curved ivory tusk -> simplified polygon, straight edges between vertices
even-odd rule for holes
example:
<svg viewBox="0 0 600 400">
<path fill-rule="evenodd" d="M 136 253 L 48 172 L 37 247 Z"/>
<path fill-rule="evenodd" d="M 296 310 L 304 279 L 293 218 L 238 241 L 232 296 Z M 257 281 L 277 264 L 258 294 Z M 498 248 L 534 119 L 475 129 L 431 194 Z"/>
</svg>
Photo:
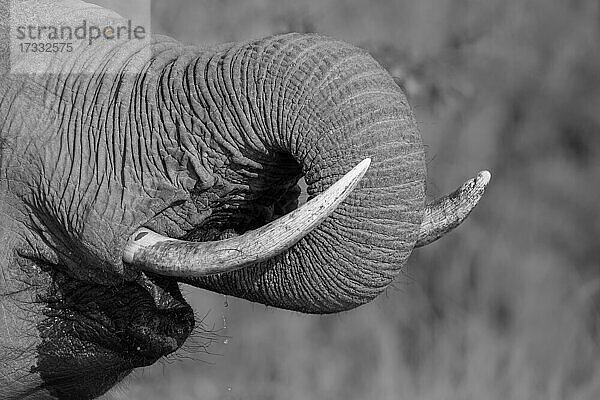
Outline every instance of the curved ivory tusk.
<svg viewBox="0 0 600 400">
<path fill-rule="evenodd" d="M 491 174 L 487 171 L 481 171 L 477 176 L 464 183 L 462 186 L 452 193 L 441 198 L 427 205 L 425 211 L 418 238 L 415 247 L 422 247 L 435 241 L 454 229 L 462 223 L 478 203 L 482 197 L 487 186 L 491 178 Z"/>
<path fill-rule="evenodd" d="M 145 228 L 141 228 L 132 235 L 124 251 L 123 260 L 143 270 L 165 275 L 191 278 L 232 271 L 274 257 L 291 247 L 315 228 L 324 220 L 333 213 L 340 203 L 345 200 L 369 168 L 371 160 L 366 158 L 324 192 L 301 207 L 256 230 L 247 232 L 242 235 L 222 240 L 209 242 L 189 242 L 165 237 Z"/>
</svg>

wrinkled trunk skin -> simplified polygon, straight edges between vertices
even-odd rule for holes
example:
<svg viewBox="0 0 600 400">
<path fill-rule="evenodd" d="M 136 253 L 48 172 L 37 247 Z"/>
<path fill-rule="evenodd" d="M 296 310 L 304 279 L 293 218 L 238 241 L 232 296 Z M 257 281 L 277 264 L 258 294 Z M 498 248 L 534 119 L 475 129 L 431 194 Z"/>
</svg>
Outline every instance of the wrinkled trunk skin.
<svg viewBox="0 0 600 400">
<path fill-rule="evenodd" d="M 301 173 L 305 175 L 309 196 L 321 193 L 364 158 L 372 157 L 372 166 L 353 194 L 318 228 L 285 253 L 266 262 L 234 272 L 183 281 L 195 286 L 281 308 L 311 313 L 327 313 L 347 310 L 372 300 L 393 281 L 413 249 L 423 212 L 425 170 L 423 149 L 419 132 L 405 96 L 386 71 L 364 51 L 348 44 L 315 35 L 288 34 L 251 42 L 225 46 L 199 55 L 180 55 L 162 74 L 162 110 L 171 110 L 163 118 L 167 131 L 186 129 L 194 142 L 199 152 L 195 170 L 199 199 L 210 190 L 230 193 L 221 200 L 230 208 L 252 212 L 245 204 L 258 201 L 273 202 L 295 184 Z"/>
</svg>

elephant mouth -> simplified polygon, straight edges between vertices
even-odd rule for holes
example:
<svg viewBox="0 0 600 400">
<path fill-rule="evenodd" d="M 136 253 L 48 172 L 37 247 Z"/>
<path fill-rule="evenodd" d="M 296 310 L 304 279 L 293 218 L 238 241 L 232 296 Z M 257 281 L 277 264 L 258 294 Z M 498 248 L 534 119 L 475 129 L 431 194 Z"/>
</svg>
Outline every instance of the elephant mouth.
<svg viewBox="0 0 600 400">
<path fill-rule="evenodd" d="M 136 282 L 125 282 L 111 286 L 85 283 L 61 274 L 55 274 L 53 288 L 46 298 L 42 299 L 47 305 L 44 320 L 37 325 L 42 341 L 37 347 L 37 365 L 30 371 L 41 376 L 44 388 L 57 398 L 89 398 L 103 394 L 136 368 L 150 365 L 179 349 L 194 329 L 195 321 L 192 309 L 184 300 L 175 281 L 169 278 L 154 277 L 143 274 Z"/>
</svg>

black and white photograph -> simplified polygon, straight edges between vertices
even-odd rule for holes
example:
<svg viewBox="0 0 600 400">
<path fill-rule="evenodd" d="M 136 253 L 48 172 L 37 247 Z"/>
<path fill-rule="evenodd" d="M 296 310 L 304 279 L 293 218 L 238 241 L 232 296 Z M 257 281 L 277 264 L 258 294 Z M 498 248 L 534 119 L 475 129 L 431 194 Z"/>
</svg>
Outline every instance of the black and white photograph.
<svg viewBox="0 0 600 400">
<path fill-rule="evenodd" d="M 596 0 L 68 0 L 0 0 L 0 400 L 600 400 L 600 3 Z"/>
</svg>

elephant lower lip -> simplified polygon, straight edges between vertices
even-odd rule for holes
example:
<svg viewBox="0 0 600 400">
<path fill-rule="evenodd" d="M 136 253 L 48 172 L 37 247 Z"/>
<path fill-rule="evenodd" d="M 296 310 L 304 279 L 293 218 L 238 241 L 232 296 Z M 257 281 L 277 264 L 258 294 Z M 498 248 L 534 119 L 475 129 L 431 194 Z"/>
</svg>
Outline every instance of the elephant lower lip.
<svg viewBox="0 0 600 400">
<path fill-rule="evenodd" d="M 116 352 L 103 347 L 97 344 L 89 342 L 86 346 L 86 350 L 95 355 L 85 354 L 75 357 L 66 357 L 58 355 L 45 355 L 39 357 L 38 364 L 31 372 L 38 373 L 43 382 L 41 387 L 57 398 L 93 398 L 103 394 L 130 373 L 133 369 L 132 363 Z"/>
<path fill-rule="evenodd" d="M 47 303 L 46 318 L 37 327 L 43 340 L 37 347 L 37 364 L 30 372 L 39 374 L 43 382 L 43 387 L 57 398 L 90 398 L 101 395 L 135 368 L 151 365 L 159 359 L 177 350 L 193 330 L 195 321 L 192 309 L 183 299 L 176 282 L 168 279 L 155 280 L 148 278 L 143 282 L 121 282 L 109 287 L 79 281 L 69 276 L 56 274 L 54 280 L 54 289 L 42 300 Z M 74 382 L 80 382 L 77 388 L 73 389 Z"/>
</svg>

